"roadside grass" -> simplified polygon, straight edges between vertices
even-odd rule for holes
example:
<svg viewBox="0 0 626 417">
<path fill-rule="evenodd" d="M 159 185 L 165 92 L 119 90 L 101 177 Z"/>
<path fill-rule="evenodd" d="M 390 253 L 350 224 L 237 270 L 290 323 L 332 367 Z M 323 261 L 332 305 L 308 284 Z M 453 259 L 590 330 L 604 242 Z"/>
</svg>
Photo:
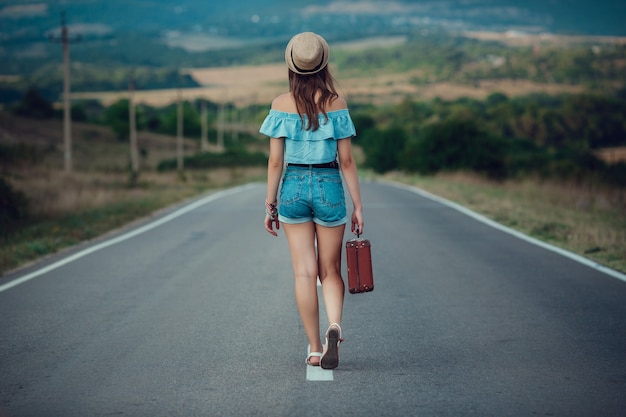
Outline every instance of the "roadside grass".
<svg viewBox="0 0 626 417">
<path fill-rule="evenodd" d="M 575 253 L 619 271 L 626 272 L 626 190 L 529 179 L 516 181 L 494 182 L 469 173 L 449 173 L 428 177 L 401 174 L 396 172 L 381 176 L 368 175 L 374 178 L 380 178 L 414 186 L 464 206 L 499 223 L 542 241 Z"/>
</svg>

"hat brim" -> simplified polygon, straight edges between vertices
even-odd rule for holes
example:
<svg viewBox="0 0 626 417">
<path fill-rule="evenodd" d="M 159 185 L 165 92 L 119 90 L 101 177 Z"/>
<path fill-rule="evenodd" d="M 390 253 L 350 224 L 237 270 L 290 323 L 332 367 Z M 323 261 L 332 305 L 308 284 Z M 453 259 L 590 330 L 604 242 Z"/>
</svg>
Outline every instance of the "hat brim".
<svg viewBox="0 0 626 417">
<path fill-rule="evenodd" d="M 328 64 L 330 53 L 330 49 L 328 44 L 324 38 L 320 35 L 314 34 L 319 40 L 322 46 L 323 50 L 323 54 L 321 62 L 313 69 L 309 70 L 298 68 L 294 61 L 292 56 L 293 46 L 296 39 L 298 35 L 294 36 L 289 42 L 285 50 L 285 60 L 287 65 L 290 70 L 297 74 L 304 75 L 309 75 L 314 74 L 320 71 L 325 68 Z"/>
</svg>

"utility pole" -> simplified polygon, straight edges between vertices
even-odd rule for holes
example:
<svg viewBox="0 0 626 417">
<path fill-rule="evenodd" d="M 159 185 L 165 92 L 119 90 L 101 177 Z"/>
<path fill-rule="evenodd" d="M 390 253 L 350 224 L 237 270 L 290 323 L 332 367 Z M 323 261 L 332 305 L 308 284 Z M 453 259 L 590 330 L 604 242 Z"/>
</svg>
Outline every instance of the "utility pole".
<svg viewBox="0 0 626 417">
<path fill-rule="evenodd" d="M 232 110 L 231 117 L 232 121 L 231 130 L 231 135 L 235 144 L 236 142 L 237 144 L 239 135 L 238 136 L 239 130 L 239 111 L 235 102 Z"/>
<path fill-rule="evenodd" d="M 71 125 L 70 89 L 70 69 L 69 46 L 70 41 L 66 22 L 66 18 L 64 10 L 61 14 L 61 33 L 60 42 L 62 43 L 63 51 L 64 80 L 63 101 L 64 114 L 63 121 L 64 153 L 64 169 L 66 174 L 72 173 L 72 148 Z M 60 39 L 55 39 L 53 35 L 50 35 L 51 40 L 56 41 Z M 80 40 L 80 36 L 73 39 L 76 40 Z"/>
<path fill-rule="evenodd" d="M 182 91 L 180 86 L 177 91 L 177 168 L 180 174 L 183 172 L 183 134 L 183 114 Z"/>
<path fill-rule="evenodd" d="M 134 100 L 135 81 L 134 76 L 134 70 L 131 70 L 129 78 L 129 115 L 130 137 L 130 147 L 131 169 L 131 175 L 130 180 L 132 187 L 136 184 L 139 174 L 139 161 L 137 137 L 136 120 L 136 114 Z"/>
<path fill-rule="evenodd" d="M 224 147 L 224 102 L 222 101 L 219 106 L 218 119 L 218 124 L 217 145 L 218 151 L 223 151 Z"/>
<path fill-rule="evenodd" d="M 202 129 L 201 138 L 201 151 L 204 152 L 208 151 L 209 147 L 208 146 L 208 117 L 207 104 L 205 100 L 201 100 L 201 131 Z"/>
</svg>

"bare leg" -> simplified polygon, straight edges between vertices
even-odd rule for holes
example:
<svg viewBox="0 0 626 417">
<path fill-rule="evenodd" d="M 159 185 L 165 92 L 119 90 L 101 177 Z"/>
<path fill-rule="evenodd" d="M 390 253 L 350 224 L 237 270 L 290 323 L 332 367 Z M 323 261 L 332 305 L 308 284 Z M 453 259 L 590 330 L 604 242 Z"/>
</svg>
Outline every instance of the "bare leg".
<svg viewBox="0 0 626 417">
<path fill-rule="evenodd" d="M 337 323 L 327 331 L 327 344 L 325 344 L 323 351 L 323 355 L 320 362 L 321 367 L 325 369 L 333 369 L 337 367 L 339 362 L 339 344 L 341 340 L 340 330 L 336 327 L 341 323 L 345 288 L 341 275 L 341 257 L 343 237 L 345 226 L 330 228 L 316 225 L 318 248 L 318 262 L 323 295 L 327 313 L 329 324 Z"/>
<path fill-rule="evenodd" d="M 310 346 L 311 352 L 322 352 L 322 347 L 320 339 L 319 320 L 319 306 L 317 294 L 317 287 L 318 267 L 315 246 L 315 228 L 312 222 L 300 224 L 283 224 L 288 241 L 293 265 L 295 294 L 298 309 Z M 319 358 L 313 357 L 310 362 L 317 365 Z"/>
<path fill-rule="evenodd" d="M 319 275 L 322 286 L 322 292 L 326 309 L 329 324 L 334 323 L 341 324 L 344 296 L 345 289 L 341 274 L 341 259 L 343 238 L 345 225 L 331 228 L 315 225 L 317 237 Z"/>
</svg>

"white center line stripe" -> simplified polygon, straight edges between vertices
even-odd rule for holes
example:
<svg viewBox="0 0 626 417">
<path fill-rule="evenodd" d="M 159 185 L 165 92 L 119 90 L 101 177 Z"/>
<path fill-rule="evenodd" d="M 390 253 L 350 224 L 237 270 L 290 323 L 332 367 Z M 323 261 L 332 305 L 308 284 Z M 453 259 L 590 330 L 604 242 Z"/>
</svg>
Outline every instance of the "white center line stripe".
<svg viewBox="0 0 626 417">
<path fill-rule="evenodd" d="M 306 381 L 313 381 L 317 382 L 322 381 L 334 381 L 333 371 L 324 369 L 319 366 L 313 366 L 307 365 Z"/>
<path fill-rule="evenodd" d="M 333 371 L 324 369 L 319 366 L 313 366 L 306 364 L 306 381 L 313 381 L 317 382 L 322 381 L 334 381 Z M 307 356 L 310 352 L 310 345 L 308 345 L 307 350 Z"/>
</svg>

